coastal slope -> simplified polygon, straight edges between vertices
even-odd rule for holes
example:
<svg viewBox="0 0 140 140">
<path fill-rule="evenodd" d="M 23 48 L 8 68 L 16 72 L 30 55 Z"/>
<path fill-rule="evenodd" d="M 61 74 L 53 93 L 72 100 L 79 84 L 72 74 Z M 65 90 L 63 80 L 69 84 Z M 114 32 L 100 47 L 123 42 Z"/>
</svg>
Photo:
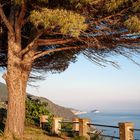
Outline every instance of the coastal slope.
<svg viewBox="0 0 140 140">
<path fill-rule="evenodd" d="M 77 116 L 75 116 L 75 115 L 71 110 L 71 109 L 64 107 L 58 105 L 54 103 L 48 99 L 43 97 L 40 97 L 29 94 L 26 95 L 32 99 L 38 100 L 42 102 L 45 102 L 47 105 L 47 110 L 53 114 L 58 117 L 62 117 L 66 119 L 71 119 Z M 7 88 L 5 84 L 0 82 L 0 102 L 6 102 L 7 100 Z"/>
</svg>

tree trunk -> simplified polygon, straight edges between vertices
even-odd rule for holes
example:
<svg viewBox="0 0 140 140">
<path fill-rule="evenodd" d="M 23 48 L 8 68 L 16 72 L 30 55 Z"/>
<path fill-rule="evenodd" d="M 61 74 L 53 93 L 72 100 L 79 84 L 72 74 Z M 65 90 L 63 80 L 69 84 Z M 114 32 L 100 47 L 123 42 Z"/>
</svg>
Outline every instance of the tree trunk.
<svg viewBox="0 0 140 140">
<path fill-rule="evenodd" d="M 13 76 L 9 75 L 7 75 L 7 79 L 8 95 L 8 108 L 6 124 L 5 131 L 5 135 L 9 137 L 9 139 L 13 139 L 10 137 L 22 138 L 24 131 L 25 112 L 25 107 L 26 89 L 26 84 L 24 80 L 23 79 L 22 75 L 18 74 L 21 72 L 19 70 L 19 73 L 15 72 Z M 15 74 L 15 78 L 14 76 Z"/>
<path fill-rule="evenodd" d="M 4 139 L 9 139 L 18 138 L 21 140 L 23 136 L 24 132 L 25 113 L 25 107 L 26 89 L 27 83 L 30 71 L 30 69 L 27 69 L 23 64 L 23 60 L 17 55 L 21 48 L 18 43 L 15 42 L 14 38 L 11 38 L 13 37 L 9 35 L 8 46 L 8 60 L 7 73 L 5 79 L 7 84 L 8 92 L 8 103 L 7 118 L 6 122 L 5 131 L 4 133 L 6 138 Z M 27 65 L 31 66 L 29 64 L 29 63 Z"/>
</svg>

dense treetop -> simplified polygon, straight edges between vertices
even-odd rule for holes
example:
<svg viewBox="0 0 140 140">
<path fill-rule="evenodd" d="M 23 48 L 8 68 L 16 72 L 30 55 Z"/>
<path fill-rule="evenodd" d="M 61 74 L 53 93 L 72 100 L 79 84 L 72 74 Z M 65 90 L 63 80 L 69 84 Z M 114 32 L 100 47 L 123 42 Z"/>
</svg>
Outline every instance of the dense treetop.
<svg viewBox="0 0 140 140">
<path fill-rule="evenodd" d="M 33 51 L 35 52 L 31 59 L 32 59 L 33 63 L 33 71 L 36 70 L 43 71 L 41 70 L 56 72 L 60 72 L 66 69 L 71 62 L 75 62 L 77 55 L 81 53 L 97 64 L 102 65 L 102 63 L 110 63 L 116 67 L 116 63 L 113 62 L 106 59 L 106 56 L 111 55 L 120 54 L 130 59 L 132 54 L 139 53 L 140 41 L 140 0 L 35 0 L 1 0 L 0 10 L 1 20 L 0 28 L 1 28 L 0 52 L 1 66 L 4 67 L 7 65 L 7 42 L 8 40 L 7 35 L 8 31 L 17 34 L 16 38 L 18 41 L 19 37 L 18 37 L 21 33 L 21 49 L 18 53 L 19 56 L 24 58 L 27 53 Z M 3 16 L 2 12 L 4 12 L 6 17 L 9 21 L 8 24 Z"/>
</svg>

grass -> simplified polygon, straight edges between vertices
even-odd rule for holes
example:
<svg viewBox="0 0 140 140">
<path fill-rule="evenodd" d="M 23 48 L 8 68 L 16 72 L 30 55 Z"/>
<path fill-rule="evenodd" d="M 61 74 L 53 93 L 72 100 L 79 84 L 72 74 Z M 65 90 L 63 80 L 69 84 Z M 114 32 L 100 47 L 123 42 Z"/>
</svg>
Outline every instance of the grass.
<svg viewBox="0 0 140 140">
<path fill-rule="evenodd" d="M 61 138 L 47 135 L 46 131 L 41 130 L 41 129 L 30 127 L 26 127 L 24 135 L 24 140 L 63 140 Z"/>
<path fill-rule="evenodd" d="M 44 131 L 41 129 L 33 127 L 26 127 L 25 129 L 24 136 L 23 140 L 64 140 L 61 138 L 53 136 L 49 136 L 46 132 L 47 131 Z M 3 138 L 2 134 L 0 137 L 0 140 L 4 139 Z"/>
</svg>

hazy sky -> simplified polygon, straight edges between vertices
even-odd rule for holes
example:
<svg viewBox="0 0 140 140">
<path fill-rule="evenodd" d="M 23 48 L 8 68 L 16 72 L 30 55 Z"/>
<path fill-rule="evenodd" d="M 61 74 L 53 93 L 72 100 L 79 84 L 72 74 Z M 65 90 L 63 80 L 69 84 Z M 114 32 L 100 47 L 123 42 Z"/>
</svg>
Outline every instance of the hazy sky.
<svg viewBox="0 0 140 140">
<path fill-rule="evenodd" d="M 71 107 L 83 110 L 89 110 L 98 109 L 104 111 L 140 111 L 140 67 L 125 59 L 121 57 L 113 58 L 119 62 L 120 66 L 119 70 L 111 66 L 105 67 L 107 68 L 102 68 L 96 65 L 84 58 L 84 57 L 80 56 L 78 60 L 75 64 L 71 64 L 69 68 L 64 72 L 60 74 L 53 74 L 46 75 L 47 79 L 39 83 L 40 87 L 37 90 L 29 89 L 29 92 L 36 95 L 46 97 L 51 100 L 60 105 Z"/>
<path fill-rule="evenodd" d="M 140 67 L 125 59 L 121 57 L 113 58 L 119 62 L 120 66 L 119 70 L 111 66 L 107 66 L 106 68 L 102 68 L 96 65 L 84 58 L 84 57 L 80 56 L 78 60 L 75 64 L 71 64 L 69 68 L 64 72 L 60 74 L 50 74 L 46 75 L 46 80 L 38 83 L 33 83 L 39 85 L 39 88 L 35 89 L 31 88 L 28 88 L 28 92 L 35 95 L 45 97 L 51 100 L 57 104 L 82 110 L 90 111 L 88 110 L 98 109 L 102 111 L 116 111 L 133 112 L 140 111 Z M 137 60 L 140 62 L 140 59 Z"/>
</svg>

